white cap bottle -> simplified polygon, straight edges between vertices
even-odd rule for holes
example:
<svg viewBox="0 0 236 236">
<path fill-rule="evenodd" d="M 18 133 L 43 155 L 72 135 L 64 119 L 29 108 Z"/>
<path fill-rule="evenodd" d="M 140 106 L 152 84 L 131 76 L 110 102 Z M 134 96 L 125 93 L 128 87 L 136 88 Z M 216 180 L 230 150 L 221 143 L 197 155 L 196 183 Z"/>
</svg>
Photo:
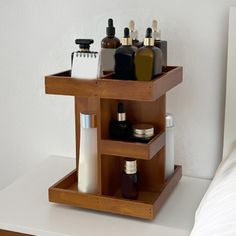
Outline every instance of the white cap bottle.
<svg viewBox="0 0 236 236">
<path fill-rule="evenodd" d="M 90 113 L 80 113 L 80 145 L 78 169 L 78 191 L 85 193 L 98 193 L 98 178 L 97 155 L 97 125 L 96 114 Z"/>
<path fill-rule="evenodd" d="M 172 114 L 168 113 L 167 113 L 165 118 L 166 122 L 166 135 L 165 154 L 165 179 L 166 179 L 171 175 L 174 173 L 174 120 Z"/>
</svg>

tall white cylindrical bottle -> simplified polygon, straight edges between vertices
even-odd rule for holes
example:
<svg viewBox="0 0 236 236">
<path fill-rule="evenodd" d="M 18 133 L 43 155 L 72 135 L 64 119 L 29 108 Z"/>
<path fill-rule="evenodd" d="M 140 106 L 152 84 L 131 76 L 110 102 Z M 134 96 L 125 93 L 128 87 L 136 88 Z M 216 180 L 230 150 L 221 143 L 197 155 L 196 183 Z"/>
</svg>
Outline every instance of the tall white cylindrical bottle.
<svg viewBox="0 0 236 236">
<path fill-rule="evenodd" d="M 96 114 L 86 113 L 80 113 L 80 145 L 78 169 L 78 191 L 85 193 L 97 193 L 98 191 L 97 159 L 97 125 Z"/>
<path fill-rule="evenodd" d="M 165 118 L 166 120 L 166 136 L 165 153 L 166 156 L 165 161 L 165 177 L 166 179 L 171 175 L 174 173 L 174 120 L 172 114 L 168 113 L 167 113 Z"/>
</svg>

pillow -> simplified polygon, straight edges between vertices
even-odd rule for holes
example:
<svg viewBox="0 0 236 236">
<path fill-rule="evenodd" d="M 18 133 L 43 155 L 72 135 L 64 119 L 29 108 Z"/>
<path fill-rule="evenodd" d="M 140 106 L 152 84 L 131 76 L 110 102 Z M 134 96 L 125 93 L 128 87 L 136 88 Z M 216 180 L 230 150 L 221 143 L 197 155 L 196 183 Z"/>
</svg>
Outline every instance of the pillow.
<svg viewBox="0 0 236 236">
<path fill-rule="evenodd" d="M 236 236 L 236 147 L 231 154 L 227 158 L 223 160 L 218 168 L 215 176 L 200 204 L 196 212 L 195 217 L 195 222 L 190 236 Z"/>
</svg>

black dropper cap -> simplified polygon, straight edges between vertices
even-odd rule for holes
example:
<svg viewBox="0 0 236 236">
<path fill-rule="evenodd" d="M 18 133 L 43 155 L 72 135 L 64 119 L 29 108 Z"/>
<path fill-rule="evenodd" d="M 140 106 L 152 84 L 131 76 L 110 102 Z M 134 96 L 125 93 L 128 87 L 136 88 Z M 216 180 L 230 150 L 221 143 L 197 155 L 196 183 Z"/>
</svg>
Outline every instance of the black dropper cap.
<svg viewBox="0 0 236 236">
<path fill-rule="evenodd" d="M 130 36 L 130 31 L 128 27 L 125 27 L 124 30 L 124 38 L 129 38 Z"/>
<path fill-rule="evenodd" d="M 146 29 L 146 34 L 145 38 L 152 38 L 152 27 L 151 29 L 150 27 Z"/>
<path fill-rule="evenodd" d="M 79 44 L 80 49 L 82 49 L 89 50 L 90 46 L 90 44 L 94 43 L 94 40 L 92 39 L 76 39 L 75 42 L 75 44 Z"/>
<path fill-rule="evenodd" d="M 118 111 L 117 109 L 118 113 L 125 113 L 124 104 L 120 102 L 118 104 Z"/>
<path fill-rule="evenodd" d="M 109 18 L 108 21 L 108 27 L 106 28 L 106 32 L 108 37 L 114 37 L 115 33 L 115 27 L 113 25 L 113 19 Z"/>
</svg>

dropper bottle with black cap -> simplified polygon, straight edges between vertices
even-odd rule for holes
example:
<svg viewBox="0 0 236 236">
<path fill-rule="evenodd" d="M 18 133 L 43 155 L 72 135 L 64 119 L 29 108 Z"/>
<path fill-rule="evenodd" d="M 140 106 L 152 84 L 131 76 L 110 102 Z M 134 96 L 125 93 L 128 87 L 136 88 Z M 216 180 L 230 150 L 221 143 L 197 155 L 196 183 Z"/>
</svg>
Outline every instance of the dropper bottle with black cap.
<svg viewBox="0 0 236 236">
<path fill-rule="evenodd" d="M 116 37 L 115 36 L 115 27 L 113 25 L 113 19 L 109 18 L 108 21 L 108 27 L 106 28 L 106 32 L 107 36 L 106 37 L 102 39 L 101 44 L 101 48 L 118 48 L 121 44 L 120 45 L 120 40 Z"/>
<path fill-rule="evenodd" d="M 103 77 L 106 73 L 113 72 L 114 70 L 115 61 L 114 56 L 116 48 L 117 48 L 121 45 L 119 39 L 115 37 L 115 28 L 113 25 L 113 21 L 110 17 L 110 19 L 108 19 L 108 27 L 106 28 L 106 32 L 107 36 L 106 37 L 102 39 L 101 43 L 100 58 L 100 77 Z"/>
<path fill-rule="evenodd" d="M 162 73 L 163 61 L 163 55 L 162 51 L 158 48 L 154 46 L 154 40 L 152 37 L 152 30 L 151 28 L 147 28 L 146 32 L 146 36 L 144 40 L 144 46 L 138 49 L 135 56 L 135 73 L 137 80 L 146 81 L 148 81 L 152 79 L 156 76 Z"/>
<path fill-rule="evenodd" d="M 130 122 L 126 119 L 126 114 L 124 104 L 121 102 L 119 102 L 117 106 L 117 117 L 116 119 L 111 121 L 110 124 L 109 129 L 110 137 L 111 139 L 120 140 L 129 140 L 131 136 L 132 132 L 132 126 Z"/>
<path fill-rule="evenodd" d="M 115 78 L 121 80 L 136 80 L 135 75 L 135 69 L 134 60 L 135 52 L 137 51 L 137 47 L 132 46 L 132 38 L 130 37 L 130 33 L 129 28 L 124 28 L 124 36 L 122 39 L 122 46 L 116 49 L 115 58 Z"/>
</svg>

